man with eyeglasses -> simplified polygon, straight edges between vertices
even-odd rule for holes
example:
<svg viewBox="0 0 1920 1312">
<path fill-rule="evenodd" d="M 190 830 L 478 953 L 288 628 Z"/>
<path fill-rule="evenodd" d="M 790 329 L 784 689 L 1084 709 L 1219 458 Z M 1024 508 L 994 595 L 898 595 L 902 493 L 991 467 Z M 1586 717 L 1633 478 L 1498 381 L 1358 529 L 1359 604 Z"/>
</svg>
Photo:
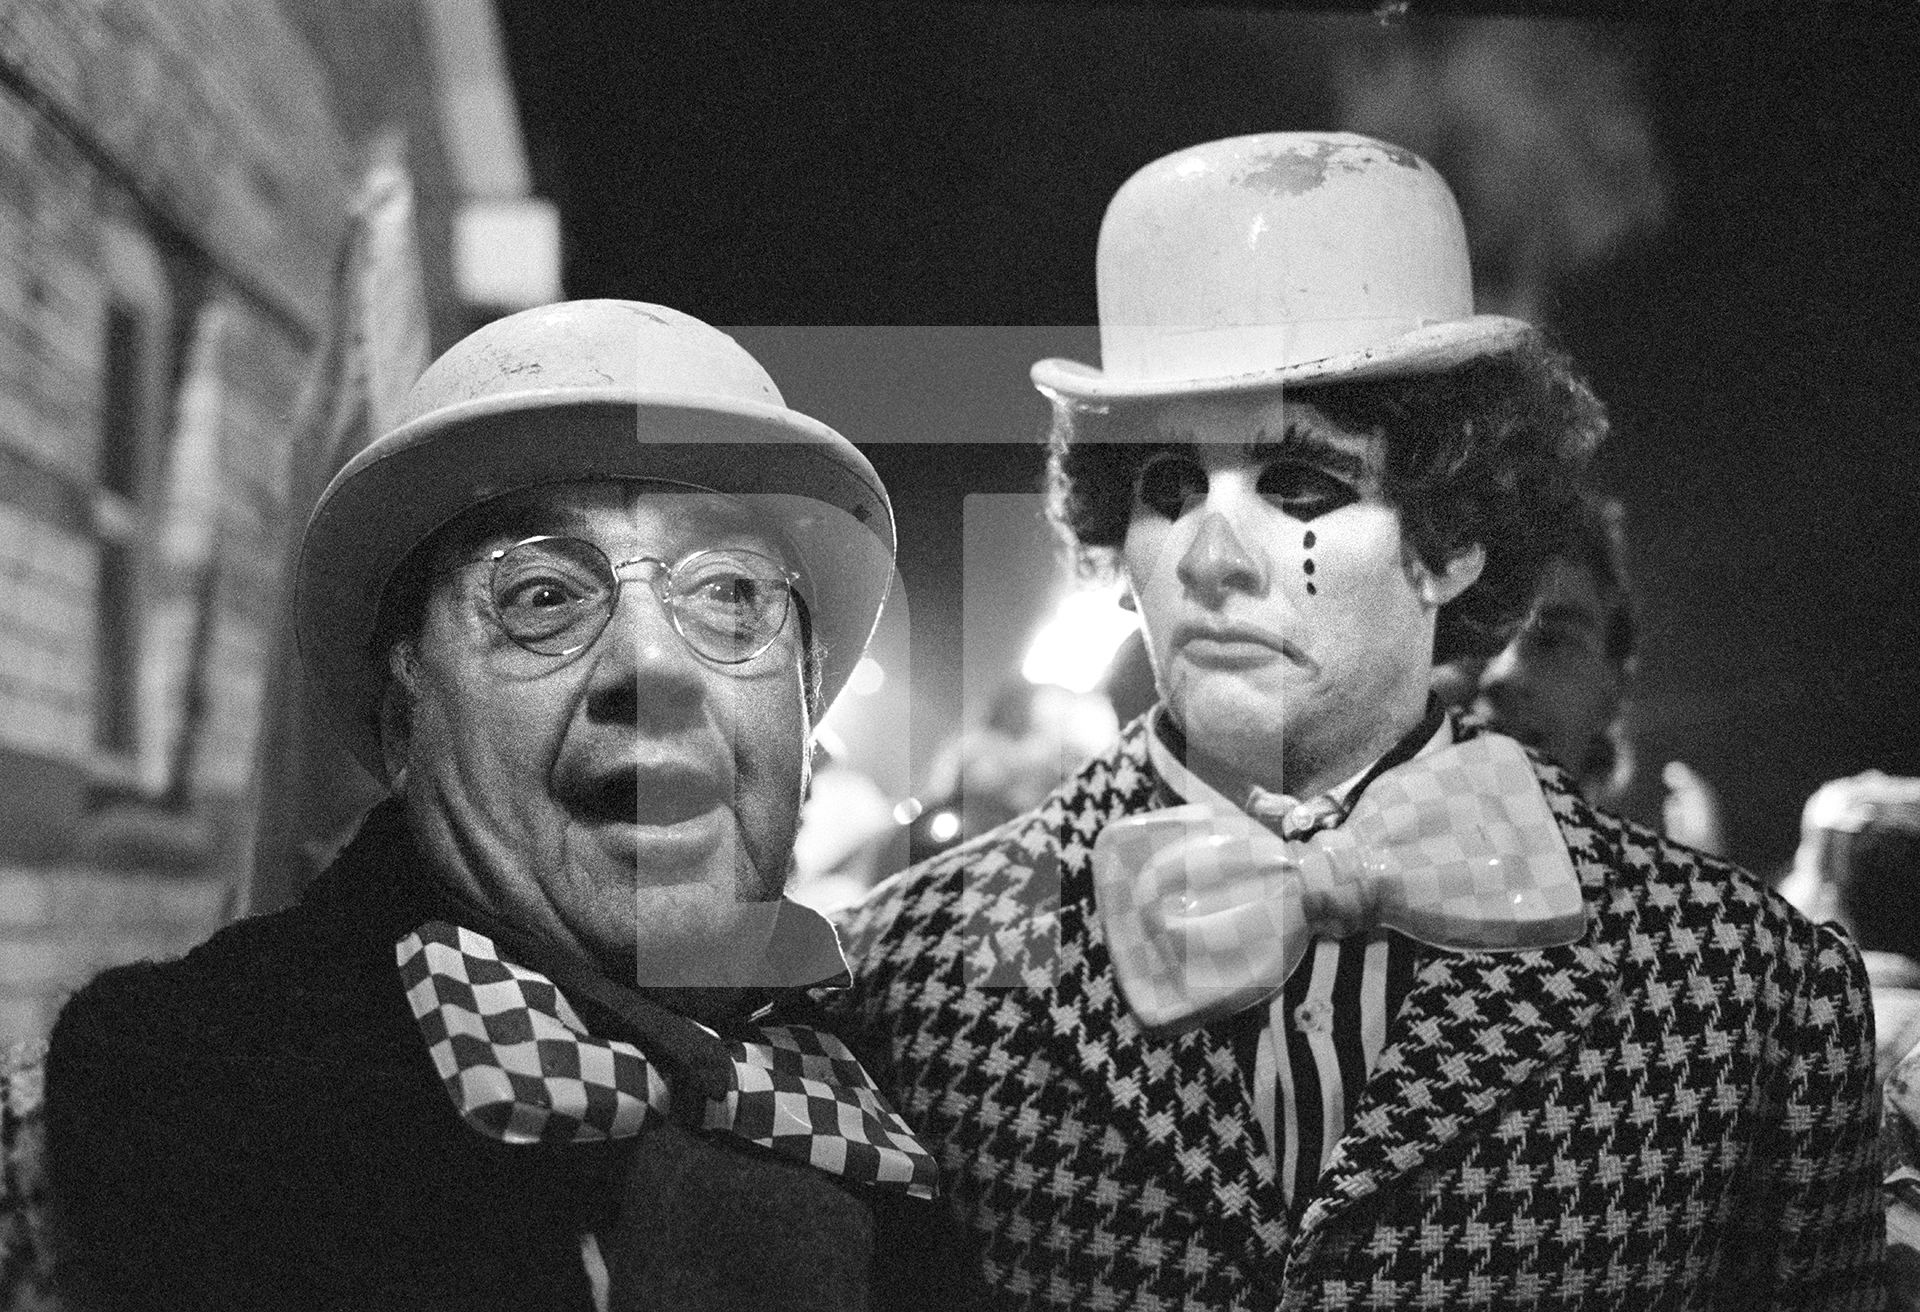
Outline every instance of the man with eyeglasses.
<svg viewBox="0 0 1920 1312">
<path fill-rule="evenodd" d="M 54 1031 L 47 1067 L 48 1166 L 61 1283 L 88 1309 L 838 1309 L 937 1305 L 955 1266 L 936 1250 L 934 1163 L 837 1038 L 796 1021 L 804 988 L 844 982 L 847 967 L 828 923 L 782 896 L 807 779 L 811 727 L 861 658 L 892 576 L 893 526 L 887 494 L 858 450 L 828 427 L 788 408 L 761 367 L 726 335 L 665 307 L 600 300 L 542 307 L 490 324 L 439 359 L 413 388 L 409 420 L 356 457 L 325 492 L 306 529 L 297 583 L 297 630 L 309 679 L 347 745 L 393 792 L 294 909 L 234 924 L 181 961 L 109 971 L 70 1002 Z"/>
</svg>

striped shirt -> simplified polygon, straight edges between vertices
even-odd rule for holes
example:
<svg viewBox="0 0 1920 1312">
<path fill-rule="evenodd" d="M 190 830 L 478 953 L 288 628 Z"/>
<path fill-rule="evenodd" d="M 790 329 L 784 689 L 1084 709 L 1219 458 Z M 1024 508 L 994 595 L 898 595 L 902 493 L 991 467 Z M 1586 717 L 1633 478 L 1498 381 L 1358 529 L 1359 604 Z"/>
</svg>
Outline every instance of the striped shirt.
<svg viewBox="0 0 1920 1312">
<path fill-rule="evenodd" d="M 1234 1039 L 1258 1123 L 1290 1210 L 1297 1216 L 1312 1197 L 1319 1176 L 1350 1121 L 1363 1088 L 1385 1048 L 1388 1023 L 1411 987 L 1414 964 L 1413 944 L 1395 931 L 1378 929 L 1341 940 L 1319 939 L 1283 987 L 1263 1008 L 1263 1023 L 1241 1025 Z M 1255 788 L 1242 803 L 1234 803 L 1185 767 L 1179 757 L 1180 735 L 1161 708 L 1148 741 L 1149 756 L 1163 784 L 1165 805 L 1196 803 L 1244 810 L 1285 838 L 1298 839 L 1342 823 L 1370 780 L 1387 769 L 1452 743 L 1451 725 L 1436 708 L 1395 749 L 1333 789 L 1305 802 Z"/>
</svg>

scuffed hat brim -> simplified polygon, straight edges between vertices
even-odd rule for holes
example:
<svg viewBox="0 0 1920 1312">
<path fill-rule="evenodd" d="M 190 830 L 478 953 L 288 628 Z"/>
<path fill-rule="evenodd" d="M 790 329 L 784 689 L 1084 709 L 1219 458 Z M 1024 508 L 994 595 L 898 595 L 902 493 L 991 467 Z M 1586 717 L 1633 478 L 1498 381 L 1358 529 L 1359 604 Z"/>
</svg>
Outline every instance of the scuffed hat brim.
<svg viewBox="0 0 1920 1312">
<path fill-rule="evenodd" d="M 1499 354 L 1538 339 L 1538 330 L 1523 321 L 1502 316 L 1477 315 L 1469 319 L 1424 326 L 1365 349 L 1268 369 L 1222 375 L 1158 379 L 1116 378 L 1086 364 L 1060 358 L 1042 359 L 1031 368 L 1032 383 L 1050 398 L 1073 407 L 1099 407 L 1110 403 L 1249 392 L 1307 383 L 1379 380 L 1443 372 L 1478 358 Z"/>
</svg>

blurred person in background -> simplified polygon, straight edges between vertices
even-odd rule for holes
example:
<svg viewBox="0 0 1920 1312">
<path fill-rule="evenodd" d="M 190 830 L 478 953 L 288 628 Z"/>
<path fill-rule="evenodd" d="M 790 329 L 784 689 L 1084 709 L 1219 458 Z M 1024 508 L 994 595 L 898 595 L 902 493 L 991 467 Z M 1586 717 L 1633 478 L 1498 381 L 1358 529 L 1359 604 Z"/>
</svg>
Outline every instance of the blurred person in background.
<svg viewBox="0 0 1920 1312">
<path fill-rule="evenodd" d="M 1583 796 L 1593 805 L 1617 807 L 1631 781 L 1635 762 L 1626 717 L 1638 653 L 1638 622 L 1626 568 L 1623 509 L 1618 501 L 1587 492 L 1567 519 L 1563 542 L 1548 562 L 1532 609 L 1514 637 L 1492 658 L 1455 660 L 1436 667 L 1434 688 L 1445 703 L 1466 707 L 1475 718 L 1525 744 L 1566 770 Z M 1727 852 L 1718 799 L 1710 784 L 1684 761 L 1670 761 L 1663 769 L 1663 828 L 1669 838 L 1717 856 Z"/>
<path fill-rule="evenodd" d="M 1024 817 L 885 883 L 850 923 L 856 985 L 836 1002 L 887 1063 L 883 1077 L 940 1157 L 998 1307 L 1350 1308 L 1354 1307 L 1866 1309 L 1882 1302 L 1877 1107 L 1865 971 L 1846 937 L 1808 921 L 1742 871 L 1600 811 L 1512 739 L 1449 716 L 1429 691 L 1435 662 L 1498 652 L 1529 610 L 1605 415 L 1572 366 L 1521 320 L 1474 313 L 1464 231 L 1444 181 L 1411 151 L 1348 133 L 1275 133 L 1205 143 L 1148 164 L 1109 203 L 1097 254 L 1102 368 L 1044 359 L 1033 377 L 1053 403 L 1052 511 L 1088 569 L 1123 579 L 1143 624 L 1161 705 Z"/>
<path fill-rule="evenodd" d="M 902 827 L 893 804 L 874 780 L 816 741 L 807 797 L 801 811 L 801 824 L 795 840 L 795 874 L 787 889 L 788 897 L 829 917 L 859 902 L 892 867 Z"/>
<path fill-rule="evenodd" d="M 1841 922 L 1859 941 L 1873 990 L 1879 1066 L 1884 1078 L 1883 1144 L 1886 1158 L 1887 1252 L 1885 1273 L 1894 1312 L 1920 1312 L 1920 779 L 1869 771 L 1826 783 L 1811 795 L 1803 810 L 1801 842 L 1780 891 L 1811 916 Z"/>
<path fill-rule="evenodd" d="M 996 693 L 984 723 L 965 729 L 938 750 L 929 769 L 928 802 L 910 824 L 910 862 L 917 862 L 994 829 L 1031 809 L 1090 757 L 1111 743 L 1120 728 L 1110 700 L 1100 693 L 1077 693 L 1059 685 L 1016 678 L 1004 682 Z"/>
<path fill-rule="evenodd" d="M 1822 784 L 1803 807 L 1801 838 L 1780 893 L 1813 919 L 1840 923 L 1860 946 L 1873 993 L 1879 1060 L 1883 1077 L 1920 1042 L 1920 780 L 1871 771 Z"/>
<path fill-rule="evenodd" d="M 786 898 L 812 725 L 843 686 L 871 635 L 892 571 L 890 502 L 867 461 L 841 435 L 786 407 L 770 378 L 731 338 L 676 310 L 619 300 L 539 307 L 495 322 L 451 349 L 414 385 L 406 421 L 354 458 L 327 489 L 308 524 L 298 569 L 296 622 L 309 681 L 350 750 L 392 791 L 295 907 L 232 924 L 180 961 L 113 969 L 84 988 L 59 1015 L 45 1063 L 45 1176 L 58 1287 L 86 1312 L 234 1309 L 832 1309 L 926 1306 L 956 1265 L 927 1248 L 936 1168 L 838 1039 L 789 1019 L 805 988 L 846 978 L 832 926 Z"/>
<path fill-rule="evenodd" d="M 1890 1307 L 1894 1312 L 1920 1312 L 1920 1045 L 1916 1045 L 1895 1065 L 1885 1082 L 1882 1134 L 1886 1171 L 1883 1193 L 1886 1210 L 1886 1246 L 1885 1271 Z"/>
</svg>

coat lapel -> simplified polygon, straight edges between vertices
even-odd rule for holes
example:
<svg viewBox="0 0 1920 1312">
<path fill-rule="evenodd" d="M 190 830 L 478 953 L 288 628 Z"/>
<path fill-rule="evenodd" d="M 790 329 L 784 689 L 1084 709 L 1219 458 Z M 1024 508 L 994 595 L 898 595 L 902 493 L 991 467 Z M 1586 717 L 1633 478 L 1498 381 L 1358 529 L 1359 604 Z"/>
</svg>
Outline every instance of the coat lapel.
<svg viewBox="0 0 1920 1312">
<path fill-rule="evenodd" d="M 1227 1024 L 1165 1037 L 1150 1035 L 1139 1026 L 1118 994 L 1094 900 L 1090 851 L 1100 828 L 1115 819 L 1150 808 L 1157 783 L 1144 751 L 1144 724 L 1134 727 L 1109 765 L 1098 762 L 1066 791 L 1057 830 L 1060 869 L 1059 974 L 1053 1001 L 1054 1061 L 1100 1104 L 1110 1148 L 1102 1170 L 1121 1188 L 1140 1189 L 1144 1198 L 1159 1190 L 1194 1217 L 1217 1252 L 1262 1252 L 1276 1263 L 1286 1248 L 1286 1223 L 1269 1156 L 1263 1149 Z"/>
<path fill-rule="evenodd" d="M 1295 1252 L 1326 1225 L 1469 1136 L 1485 1133 L 1514 1091 L 1565 1057 L 1604 1007 L 1614 989 L 1617 950 L 1602 931 L 1608 864 L 1592 814 L 1554 771 L 1541 772 L 1542 789 L 1567 842 L 1588 908 L 1588 931 L 1580 942 L 1557 948 L 1519 952 L 1451 952 L 1423 949 L 1415 980 L 1393 1023 L 1388 1042 L 1297 1230 Z"/>
</svg>

